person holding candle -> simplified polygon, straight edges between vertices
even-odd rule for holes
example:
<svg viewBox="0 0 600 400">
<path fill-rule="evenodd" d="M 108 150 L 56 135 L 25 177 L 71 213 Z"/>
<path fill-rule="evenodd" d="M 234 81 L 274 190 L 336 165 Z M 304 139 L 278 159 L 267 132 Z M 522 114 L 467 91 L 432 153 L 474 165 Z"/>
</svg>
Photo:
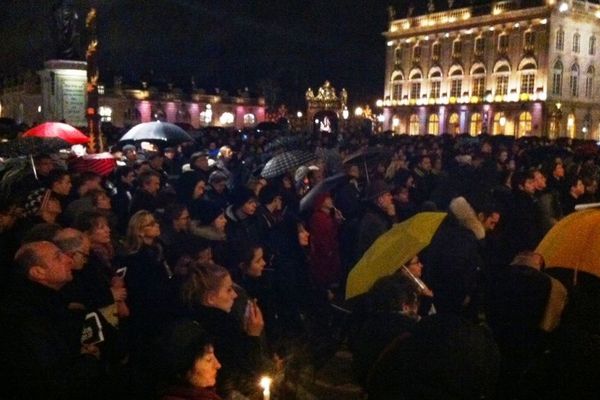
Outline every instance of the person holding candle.
<svg viewBox="0 0 600 400">
<path fill-rule="evenodd" d="M 205 264 L 195 263 L 190 269 L 190 274 L 181 291 L 182 297 L 187 308 L 188 316 L 199 323 L 202 328 L 215 338 L 214 342 L 215 354 L 222 364 L 222 369 L 217 386 L 218 393 L 225 397 L 230 394 L 236 389 L 245 394 L 251 393 L 256 387 L 257 374 L 262 363 L 262 351 L 259 337 L 262 333 L 264 326 L 262 313 L 256 302 L 250 300 L 247 304 L 242 327 L 231 311 L 237 295 L 234 289 L 234 283 L 228 271 L 223 267 L 216 264 Z"/>
</svg>

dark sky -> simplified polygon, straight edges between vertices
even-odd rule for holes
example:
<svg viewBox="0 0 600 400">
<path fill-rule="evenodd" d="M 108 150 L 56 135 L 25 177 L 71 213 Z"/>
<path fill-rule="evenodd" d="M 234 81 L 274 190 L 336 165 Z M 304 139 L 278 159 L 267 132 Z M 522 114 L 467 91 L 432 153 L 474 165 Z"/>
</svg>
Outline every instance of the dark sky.
<svg viewBox="0 0 600 400">
<path fill-rule="evenodd" d="M 173 81 L 180 86 L 188 86 L 193 74 L 198 86 L 211 90 L 216 87 L 233 92 L 246 86 L 256 93 L 265 85 L 280 89 L 280 99 L 292 104 L 301 102 L 308 85 L 315 89 L 328 78 L 339 91 L 343 86 L 348 89 L 351 103 L 370 101 L 382 96 L 383 85 L 385 41 L 381 34 L 386 28 L 388 3 L 403 3 L 392 0 L 349 0 L 343 1 L 303 0 L 98 0 L 101 80 L 111 81 L 114 74 L 122 75 L 126 83 L 147 79 L 155 83 Z M 26 69 L 39 70 L 44 60 L 53 56 L 52 25 L 51 11 L 54 0 L 3 0 L 0 9 L 0 75 L 9 75 Z M 74 0 L 82 25 L 91 0 Z"/>
</svg>

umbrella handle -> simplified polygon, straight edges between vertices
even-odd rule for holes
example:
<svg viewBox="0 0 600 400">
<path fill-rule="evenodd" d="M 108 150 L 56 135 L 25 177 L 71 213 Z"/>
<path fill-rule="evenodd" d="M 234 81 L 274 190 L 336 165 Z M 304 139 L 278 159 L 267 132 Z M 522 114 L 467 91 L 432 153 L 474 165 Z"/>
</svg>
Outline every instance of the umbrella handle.
<svg viewBox="0 0 600 400">
<path fill-rule="evenodd" d="M 39 180 L 36 169 L 33 157 L 30 153 L 30 160 L 32 167 L 35 179 L 38 180 Z"/>
</svg>

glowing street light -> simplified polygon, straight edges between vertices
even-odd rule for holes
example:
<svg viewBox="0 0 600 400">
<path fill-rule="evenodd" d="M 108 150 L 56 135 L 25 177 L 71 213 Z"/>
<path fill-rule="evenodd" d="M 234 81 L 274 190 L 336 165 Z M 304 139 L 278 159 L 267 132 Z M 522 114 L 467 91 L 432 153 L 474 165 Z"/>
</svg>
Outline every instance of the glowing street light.
<svg viewBox="0 0 600 400">
<path fill-rule="evenodd" d="M 362 107 L 356 107 L 354 112 L 355 116 L 359 117 L 363 115 L 364 113 L 364 111 Z"/>
<path fill-rule="evenodd" d="M 303 113 L 300 111 L 298 111 L 297 114 L 297 118 L 301 118 L 303 117 Z"/>
</svg>

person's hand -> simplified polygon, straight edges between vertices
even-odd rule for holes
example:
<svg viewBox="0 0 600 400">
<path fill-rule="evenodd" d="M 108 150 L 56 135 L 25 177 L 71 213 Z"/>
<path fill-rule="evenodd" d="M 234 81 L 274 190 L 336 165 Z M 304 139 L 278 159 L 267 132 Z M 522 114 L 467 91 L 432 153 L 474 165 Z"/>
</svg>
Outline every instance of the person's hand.
<svg viewBox="0 0 600 400">
<path fill-rule="evenodd" d="M 260 309 L 257 304 L 256 299 L 248 301 L 246 309 L 244 327 L 245 332 L 250 336 L 254 336 L 255 337 L 260 336 L 264 328 L 264 322 L 262 313 Z"/>
<path fill-rule="evenodd" d="M 391 202 L 386 208 L 386 210 L 385 210 L 388 216 L 394 217 L 396 214 L 396 210 L 395 206 L 393 202 Z"/>
<path fill-rule="evenodd" d="M 96 345 L 92 344 L 81 344 L 80 354 L 85 355 L 90 355 L 98 359 L 100 358 L 100 351 L 98 347 Z"/>
<path fill-rule="evenodd" d="M 124 287 L 118 288 L 120 287 L 111 287 L 111 291 L 113 296 L 114 301 L 125 301 L 127 297 L 127 291 Z"/>
</svg>

